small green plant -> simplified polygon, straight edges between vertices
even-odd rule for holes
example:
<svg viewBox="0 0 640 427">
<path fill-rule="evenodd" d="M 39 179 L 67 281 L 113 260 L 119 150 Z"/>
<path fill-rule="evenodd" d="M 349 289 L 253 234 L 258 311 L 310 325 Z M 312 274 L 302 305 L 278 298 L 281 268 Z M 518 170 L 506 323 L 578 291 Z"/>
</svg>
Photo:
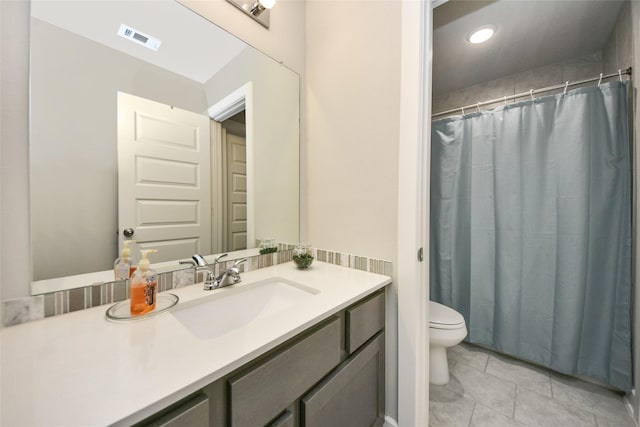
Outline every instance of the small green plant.
<svg viewBox="0 0 640 427">
<path fill-rule="evenodd" d="M 310 267 L 313 261 L 314 257 L 310 254 L 306 253 L 308 254 L 293 255 L 293 259 L 299 269 L 306 269 Z"/>
<path fill-rule="evenodd" d="M 278 248 L 274 246 L 274 247 L 267 248 L 263 248 L 259 250 L 260 255 L 261 254 L 264 254 L 273 253 L 278 251 Z"/>
</svg>

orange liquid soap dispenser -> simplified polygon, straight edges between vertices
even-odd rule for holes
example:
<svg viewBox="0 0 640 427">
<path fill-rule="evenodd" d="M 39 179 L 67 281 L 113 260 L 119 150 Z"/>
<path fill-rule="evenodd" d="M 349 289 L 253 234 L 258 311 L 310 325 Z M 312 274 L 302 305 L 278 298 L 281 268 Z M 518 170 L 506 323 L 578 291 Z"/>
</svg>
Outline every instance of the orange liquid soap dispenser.
<svg viewBox="0 0 640 427">
<path fill-rule="evenodd" d="M 155 309 L 157 294 L 157 273 L 150 268 L 150 263 L 147 257 L 149 253 L 157 253 L 156 249 L 140 250 L 142 258 L 130 282 L 130 311 L 132 316 L 142 315 Z"/>
<path fill-rule="evenodd" d="M 114 272 L 115 280 L 125 280 L 131 278 L 133 274 L 137 267 L 136 266 L 137 262 L 131 255 L 131 250 L 128 245 L 131 243 L 135 243 L 135 240 L 123 240 L 123 246 L 122 251 L 120 257 L 115 260 L 114 265 Z"/>
</svg>

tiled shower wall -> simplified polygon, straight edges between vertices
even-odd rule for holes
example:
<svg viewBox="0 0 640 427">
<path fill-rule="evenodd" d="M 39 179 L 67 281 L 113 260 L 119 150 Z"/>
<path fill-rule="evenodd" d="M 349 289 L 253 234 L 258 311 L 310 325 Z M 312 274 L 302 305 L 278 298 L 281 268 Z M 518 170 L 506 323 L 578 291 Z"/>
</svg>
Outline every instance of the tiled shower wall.
<svg viewBox="0 0 640 427">
<path fill-rule="evenodd" d="M 2 320 L 3 326 L 10 326 L 34 320 L 60 315 L 71 312 L 109 304 L 128 299 L 129 295 L 128 281 L 119 281 L 94 285 L 73 289 L 2 302 Z M 346 267 L 390 276 L 392 272 L 392 262 L 319 249 L 314 249 L 316 260 Z M 279 244 L 279 252 L 249 257 L 247 261 L 241 265 L 241 270 L 245 272 L 288 262 L 292 262 L 293 245 Z M 161 292 L 202 282 L 202 278 L 194 279 L 194 267 L 158 274 L 158 291 Z M 215 273 L 219 274 L 220 268 L 227 269 L 233 265 L 234 260 L 218 263 Z"/>
<path fill-rule="evenodd" d="M 606 74 L 614 73 L 621 69 L 623 70 L 633 65 L 633 47 L 631 3 L 626 2 L 621 11 L 614 29 L 608 41 L 603 50 L 603 72 Z"/>
<path fill-rule="evenodd" d="M 533 69 L 451 92 L 433 96 L 432 112 L 436 113 L 470 105 L 489 100 L 496 99 L 550 86 L 563 84 L 567 81 L 573 82 L 599 76 L 603 69 L 603 51 L 598 51 L 580 57 L 566 60 L 562 62 Z M 484 109 L 489 109 L 501 104 L 501 102 L 496 104 L 482 107 Z M 523 99 L 518 99 L 507 103 L 518 102 Z M 464 112 L 468 113 L 475 112 L 475 110 Z M 452 114 L 460 114 L 459 111 Z"/>
</svg>

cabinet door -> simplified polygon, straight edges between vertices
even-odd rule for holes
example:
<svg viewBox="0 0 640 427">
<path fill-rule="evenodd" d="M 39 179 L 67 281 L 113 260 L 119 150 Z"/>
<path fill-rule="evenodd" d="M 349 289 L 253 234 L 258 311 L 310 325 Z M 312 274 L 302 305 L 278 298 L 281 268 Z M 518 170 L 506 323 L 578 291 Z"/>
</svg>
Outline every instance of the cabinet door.
<svg viewBox="0 0 640 427">
<path fill-rule="evenodd" d="M 384 292 L 380 292 L 346 310 L 347 338 L 346 348 L 349 355 L 356 350 L 378 332 L 384 328 L 385 320 L 385 296 Z"/>
<path fill-rule="evenodd" d="M 253 427 L 265 425 L 296 400 L 307 390 L 325 376 L 340 362 L 341 343 L 341 322 L 337 318 L 320 327 L 290 347 L 272 356 L 249 371 L 229 379 L 230 427 Z"/>
<path fill-rule="evenodd" d="M 325 426 L 340 427 L 358 427 L 381 426 L 384 421 L 384 333 L 380 332 L 375 338 L 339 366 L 330 376 L 325 379 L 303 398 L 301 403 L 302 419 L 302 425 L 306 427 L 321 427 Z"/>
</svg>

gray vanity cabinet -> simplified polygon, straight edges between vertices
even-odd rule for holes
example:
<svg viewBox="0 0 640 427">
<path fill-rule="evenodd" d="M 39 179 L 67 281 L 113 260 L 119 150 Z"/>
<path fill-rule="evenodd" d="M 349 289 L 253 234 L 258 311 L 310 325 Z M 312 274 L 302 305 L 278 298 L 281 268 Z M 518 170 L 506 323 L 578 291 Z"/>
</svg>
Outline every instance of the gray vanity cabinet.
<svg viewBox="0 0 640 427">
<path fill-rule="evenodd" d="M 382 426 L 384 417 L 384 324 L 385 318 L 384 289 L 370 295 L 312 327 L 286 342 L 145 421 L 140 424 L 178 427 L 187 425 L 217 427 L 359 427 Z"/>
<path fill-rule="evenodd" d="M 381 426 L 384 422 L 384 333 L 380 332 L 373 340 L 340 365 L 332 374 L 325 379 L 303 398 L 301 404 L 301 417 L 304 421 L 303 426 L 308 427 L 322 427 L 326 426 L 337 427 L 372 426 Z"/>
<path fill-rule="evenodd" d="M 384 350 L 385 346 L 384 335 L 385 309 L 384 292 L 378 292 L 345 309 L 345 347 L 348 357 L 300 400 L 301 427 L 338 427 L 381 426 L 384 422 Z"/>
</svg>

